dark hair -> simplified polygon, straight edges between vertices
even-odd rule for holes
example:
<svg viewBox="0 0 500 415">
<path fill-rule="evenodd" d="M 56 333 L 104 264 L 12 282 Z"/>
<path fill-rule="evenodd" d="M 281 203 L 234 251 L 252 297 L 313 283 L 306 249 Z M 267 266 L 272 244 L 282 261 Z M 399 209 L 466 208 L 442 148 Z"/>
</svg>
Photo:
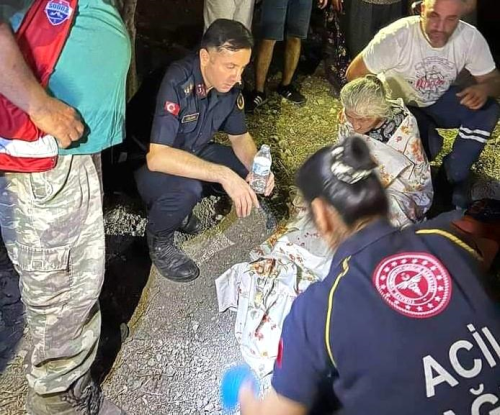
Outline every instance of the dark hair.
<svg viewBox="0 0 500 415">
<path fill-rule="evenodd" d="M 209 26 L 202 39 L 201 44 L 201 48 L 205 49 L 214 48 L 218 50 L 225 49 L 232 51 L 237 51 L 243 49 L 252 49 L 254 44 L 253 38 L 251 32 L 241 23 L 237 21 L 226 19 L 217 19 Z"/>
<path fill-rule="evenodd" d="M 303 194 L 306 201 L 310 203 L 318 197 L 322 198 L 337 210 L 347 225 L 352 225 L 357 221 L 365 217 L 380 215 L 386 216 L 388 211 L 388 202 L 383 188 L 374 170 L 376 166 L 370 155 L 368 147 L 361 137 L 355 136 L 350 136 L 339 145 L 325 147 L 319 150 L 306 161 L 298 171 L 296 181 L 297 185 Z M 341 165 L 340 169 L 335 170 L 334 165 Z"/>
</svg>

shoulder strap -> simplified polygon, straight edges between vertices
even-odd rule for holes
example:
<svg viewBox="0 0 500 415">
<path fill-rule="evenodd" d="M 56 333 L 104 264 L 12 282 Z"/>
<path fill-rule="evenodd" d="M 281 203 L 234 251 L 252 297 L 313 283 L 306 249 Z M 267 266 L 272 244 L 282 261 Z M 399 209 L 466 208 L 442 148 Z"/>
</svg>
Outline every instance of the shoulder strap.
<svg viewBox="0 0 500 415">
<path fill-rule="evenodd" d="M 464 242 L 466 235 L 460 235 L 464 238 L 460 238 L 456 235 L 450 232 L 441 229 L 435 228 L 437 229 L 423 229 L 416 231 L 416 235 L 437 235 L 445 238 L 452 242 L 466 251 L 472 256 L 479 261 L 482 261 L 482 257 L 471 245 L 472 241 L 468 241 L 469 243 Z"/>
</svg>

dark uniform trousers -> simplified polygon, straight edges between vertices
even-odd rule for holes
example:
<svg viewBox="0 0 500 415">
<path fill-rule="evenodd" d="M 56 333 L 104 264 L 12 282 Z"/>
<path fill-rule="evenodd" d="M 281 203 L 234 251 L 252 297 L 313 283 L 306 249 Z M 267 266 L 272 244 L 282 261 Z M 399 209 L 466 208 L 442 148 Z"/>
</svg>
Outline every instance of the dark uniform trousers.
<svg viewBox="0 0 500 415">
<path fill-rule="evenodd" d="M 166 236 L 179 228 L 183 220 L 190 214 L 197 203 L 204 197 L 214 194 L 223 194 L 224 190 L 219 184 L 203 182 L 199 180 L 150 171 L 145 164 L 134 173 L 139 192 L 148 209 L 148 221 L 147 230 L 157 236 Z M 210 142 L 195 155 L 201 159 L 228 167 L 241 177 L 245 179 L 249 172 L 236 156 L 232 148 L 221 144 Z"/>
<path fill-rule="evenodd" d="M 452 152 L 444 158 L 444 163 L 448 178 L 454 183 L 460 183 L 468 178 L 472 166 L 479 158 L 481 153 L 496 125 L 500 115 L 500 108 L 497 102 L 490 98 L 480 110 L 472 110 L 459 103 L 461 99 L 455 95 L 461 90 L 456 87 L 451 87 L 437 102 L 426 108 L 408 107 L 417 120 L 423 144 L 430 161 L 432 161 L 442 149 L 443 139 L 435 128 L 458 128 L 459 132 L 454 142 Z"/>
</svg>

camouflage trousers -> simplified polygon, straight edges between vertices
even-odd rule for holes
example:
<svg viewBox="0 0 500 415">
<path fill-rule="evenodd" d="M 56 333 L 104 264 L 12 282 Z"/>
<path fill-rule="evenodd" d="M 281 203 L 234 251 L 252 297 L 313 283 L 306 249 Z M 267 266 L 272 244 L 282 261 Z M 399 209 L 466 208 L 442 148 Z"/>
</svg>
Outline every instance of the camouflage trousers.
<svg viewBox="0 0 500 415">
<path fill-rule="evenodd" d="M 3 238 L 11 259 L 19 273 L 21 294 L 26 309 L 27 321 L 33 342 L 32 351 L 27 357 L 27 377 L 30 388 L 40 395 L 66 391 L 69 386 L 88 371 L 95 358 L 100 334 L 101 322 L 98 300 L 104 277 L 105 245 L 100 181 L 91 155 L 60 156 L 56 167 L 49 172 L 27 174 L 9 173 L 0 176 L 0 224 Z"/>
</svg>

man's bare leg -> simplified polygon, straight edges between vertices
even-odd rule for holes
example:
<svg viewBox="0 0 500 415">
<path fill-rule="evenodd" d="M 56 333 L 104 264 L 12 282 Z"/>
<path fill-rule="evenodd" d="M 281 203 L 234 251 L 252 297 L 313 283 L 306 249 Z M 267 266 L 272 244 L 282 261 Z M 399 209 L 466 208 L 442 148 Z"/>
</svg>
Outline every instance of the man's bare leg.
<svg viewBox="0 0 500 415">
<path fill-rule="evenodd" d="M 289 101 L 297 105 L 302 105 L 306 102 L 306 98 L 292 85 L 292 80 L 298 65 L 301 49 L 301 39 L 296 37 L 288 37 L 286 41 L 285 52 L 285 60 L 282 81 L 278 87 L 276 92 Z"/>
<path fill-rule="evenodd" d="M 258 49 L 256 60 L 256 81 L 255 90 L 261 93 L 264 93 L 265 85 L 270 65 L 272 60 L 274 48 L 276 41 L 274 40 L 263 39 L 260 43 Z"/>
<path fill-rule="evenodd" d="M 284 70 L 283 72 L 282 85 L 287 86 L 291 84 L 294 75 L 297 68 L 300 56 L 301 50 L 301 39 L 294 37 L 288 37 L 286 41 Z"/>
</svg>

